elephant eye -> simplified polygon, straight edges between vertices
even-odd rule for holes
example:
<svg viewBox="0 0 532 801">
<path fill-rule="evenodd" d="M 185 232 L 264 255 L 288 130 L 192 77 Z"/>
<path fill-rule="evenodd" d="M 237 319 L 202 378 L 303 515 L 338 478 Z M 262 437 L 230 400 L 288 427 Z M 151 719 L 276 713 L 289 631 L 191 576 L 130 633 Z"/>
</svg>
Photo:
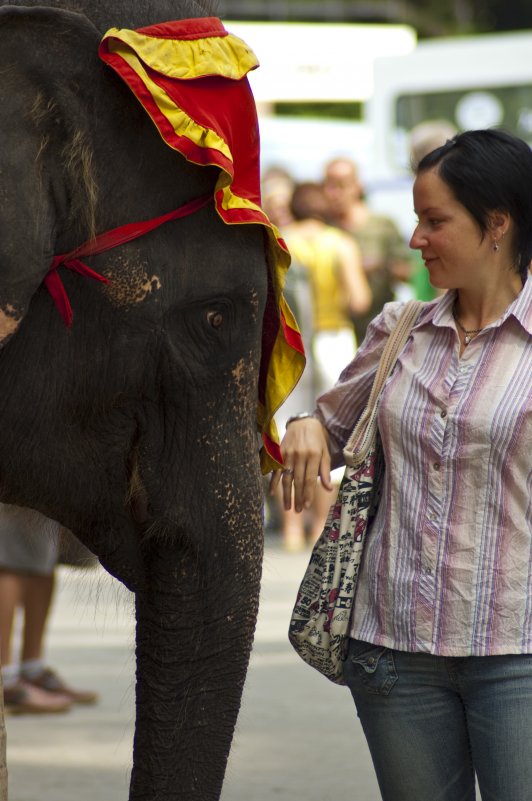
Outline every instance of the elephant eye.
<svg viewBox="0 0 532 801">
<path fill-rule="evenodd" d="M 223 314 L 219 311 L 209 311 L 207 314 L 207 319 L 210 325 L 214 328 L 218 328 L 222 325 L 223 321 Z"/>
</svg>

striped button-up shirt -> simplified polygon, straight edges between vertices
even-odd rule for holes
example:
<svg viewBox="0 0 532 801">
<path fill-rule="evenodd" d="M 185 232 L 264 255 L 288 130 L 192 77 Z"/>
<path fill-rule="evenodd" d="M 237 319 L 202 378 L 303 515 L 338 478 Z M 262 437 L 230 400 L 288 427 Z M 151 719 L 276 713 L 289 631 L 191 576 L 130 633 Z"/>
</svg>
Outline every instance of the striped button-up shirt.
<svg viewBox="0 0 532 801">
<path fill-rule="evenodd" d="M 377 515 L 367 538 L 351 627 L 351 637 L 405 651 L 420 651 L 446 656 L 488 655 L 532 652 L 532 280 L 530 276 L 519 296 L 498 320 L 483 329 L 460 354 L 458 337 L 452 314 L 456 294 L 453 290 L 425 306 L 381 395 L 378 417 L 386 464 L 383 492 Z M 364 343 L 333 389 L 318 398 L 317 414 L 330 432 L 334 465 L 342 463 L 341 450 L 366 402 L 384 344 L 401 310 L 402 303 L 389 303 L 371 325 Z"/>
</svg>

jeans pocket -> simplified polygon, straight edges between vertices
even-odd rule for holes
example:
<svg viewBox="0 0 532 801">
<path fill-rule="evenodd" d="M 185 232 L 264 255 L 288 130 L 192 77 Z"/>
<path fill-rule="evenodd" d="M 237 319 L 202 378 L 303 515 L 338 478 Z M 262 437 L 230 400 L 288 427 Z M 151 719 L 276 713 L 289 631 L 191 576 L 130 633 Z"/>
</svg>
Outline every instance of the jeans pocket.
<svg viewBox="0 0 532 801">
<path fill-rule="evenodd" d="M 366 692 L 385 696 L 390 693 L 398 678 L 395 666 L 393 651 L 389 648 L 351 639 L 349 645 L 347 656 L 344 665 L 344 678 L 351 690 L 362 689 Z"/>
</svg>

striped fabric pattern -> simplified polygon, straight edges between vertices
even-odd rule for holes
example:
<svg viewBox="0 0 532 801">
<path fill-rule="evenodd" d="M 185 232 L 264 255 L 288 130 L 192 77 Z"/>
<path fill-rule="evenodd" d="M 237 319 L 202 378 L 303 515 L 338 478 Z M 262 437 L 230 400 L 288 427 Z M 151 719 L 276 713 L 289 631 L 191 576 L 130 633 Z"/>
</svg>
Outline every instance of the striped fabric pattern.
<svg viewBox="0 0 532 801">
<path fill-rule="evenodd" d="M 350 634 L 356 638 L 403 651 L 420 651 L 445 656 L 489 655 L 532 652 L 532 282 L 530 276 L 519 296 L 498 321 L 488 326 L 466 347 L 461 357 L 452 311 L 456 293 L 451 292 L 425 306 L 380 400 L 379 425 L 387 466 L 382 501 L 367 540 Z M 341 448 L 364 405 L 387 336 L 399 314 L 401 303 L 390 303 L 369 327 L 367 336 L 352 363 L 343 372 L 337 385 L 319 399 L 317 412 L 331 433 L 335 465 L 341 461 Z"/>
</svg>

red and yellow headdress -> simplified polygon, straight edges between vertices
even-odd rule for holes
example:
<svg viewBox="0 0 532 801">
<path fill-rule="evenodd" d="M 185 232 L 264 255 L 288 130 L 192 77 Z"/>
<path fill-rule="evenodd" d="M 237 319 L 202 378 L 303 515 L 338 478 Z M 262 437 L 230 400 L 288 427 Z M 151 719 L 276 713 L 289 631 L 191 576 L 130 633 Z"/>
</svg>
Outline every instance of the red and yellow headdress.
<svg viewBox="0 0 532 801">
<path fill-rule="evenodd" d="M 99 54 L 124 80 L 155 123 L 164 141 L 190 161 L 200 165 L 213 165 L 221 168 L 214 192 L 216 210 L 226 224 L 253 223 L 263 225 L 268 235 L 268 259 L 271 266 L 271 283 L 263 323 L 262 354 L 259 381 L 257 423 L 263 439 L 261 461 L 263 472 L 268 472 L 281 464 L 278 436 L 273 416 L 297 383 L 304 368 L 304 350 L 296 321 L 282 294 L 290 257 L 282 237 L 261 208 L 260 184 L 259 132 L 255 105 L 246 74 L 259 65 L 255 55 L 242 40 L 228 33 L 218 18 L 201 18 L 170 22 L 136 30 L 109 29 L 101 42 Z"/>
</svg>

